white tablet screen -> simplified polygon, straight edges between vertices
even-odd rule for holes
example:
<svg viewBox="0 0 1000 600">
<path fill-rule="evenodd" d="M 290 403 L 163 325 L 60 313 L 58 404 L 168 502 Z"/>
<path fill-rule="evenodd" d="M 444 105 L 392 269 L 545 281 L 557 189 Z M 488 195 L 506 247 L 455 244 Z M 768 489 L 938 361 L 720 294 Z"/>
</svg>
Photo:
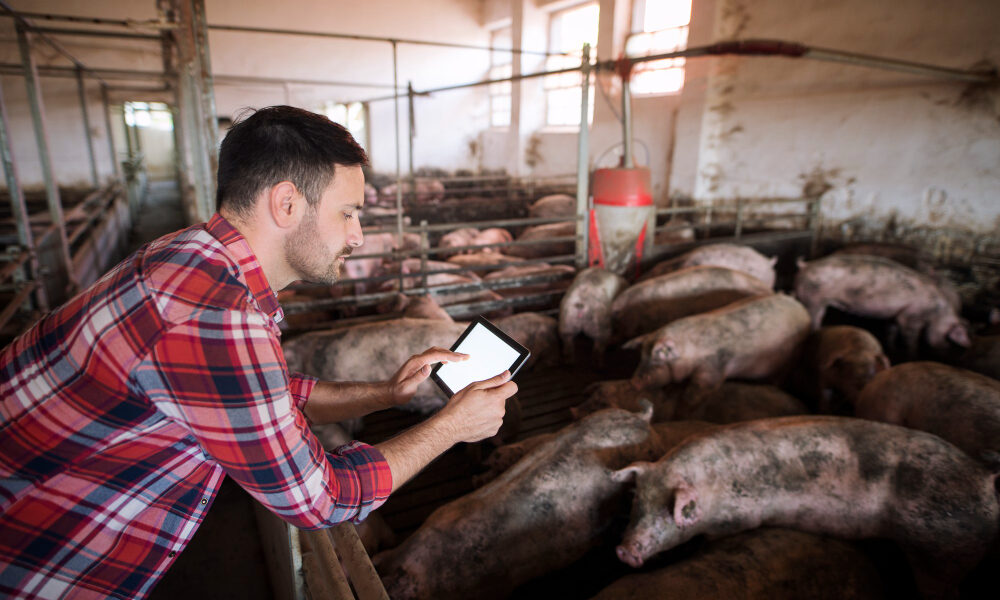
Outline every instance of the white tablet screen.
<svg viewBox="0 0 1000 600">
<path fill-rule="evenodd" d="M 442 364 L 437 371 L 437 375 L 455 394 L 473 382 L 485 380 L 495 376 L 512 367 L 521 355 L 519 350 L 511 346 L 481 323 L 475 323 L 470 332 L 453 351 L 470 355 L 466 361 Z"/>
</svg>

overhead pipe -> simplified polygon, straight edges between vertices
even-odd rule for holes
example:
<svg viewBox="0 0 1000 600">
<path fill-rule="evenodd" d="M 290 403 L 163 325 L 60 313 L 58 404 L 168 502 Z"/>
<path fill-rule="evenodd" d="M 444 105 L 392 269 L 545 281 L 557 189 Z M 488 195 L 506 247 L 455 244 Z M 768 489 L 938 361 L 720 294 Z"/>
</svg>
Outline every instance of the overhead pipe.
<svg viewBox="0 0 1000 600">
<path fill-rule="evenodd" d="M 37 19 L 49 21 L 55 21 L 79 23 L 98 25 L 109 25 L 133 28 L 172 29 L 176 28 L 176 24 L 168 21 L 158 20 L 151 20 L 141 21 L 130 19 L 115 19 L 95 17 L 83 17 L 79 16 L 29 12 L 19 11 L 17 14 L 24 18 Z"/>
<path fill-rule="evenodd" d="M 507 48 L 496 48 L 492 46 L 484 46 L 451 42 L 431 41 L 356 34 L 348 34 L 314 31 L 270 28 L 224 25 L 208 25 L 209 29 L 221 31 L 289 35 L 378 42 L 386 42 L 394 44 L 407 44 L 480 50 L 510 52 L 518 54 L 532 54 L 544 56 L 561 55 L 566 53 L 555 53 Z"/>
<path fill-rule="evenodd" d="M 634 57 L 592 63 L 592 68 L 599 71 L 613 71 L 618 69 L 620 60 L 635 64 L 673 58 L 691 58 L 726 55 L 769 56 L 782 56 L 790 58 L 803 58 L 831 62 L 837 62 L 855 65 L 970 82 L 989 83 L 1000 81 L 1000 76 L 995 69 L 987 70 L 964 70 L 829 49 L 816 48 L 793 42 L 760 39 L 729 41 L 648 56 Z M 439 87 L 415 92 L 418 96 L 453 90 L 541 77 L 579 71 L 580 67 L 538 72 Z M 389 100 L 391 96 L 364 100 L 370 102 Z"/>
<path fill-rule="evenodd" d="M 85 88 L 82 69 L 77 69 L 77 82 L 78 94 L 81 107 L 85 134 L 85 139 L 89 162 L 91 169 L 91 176 L 93 185 L 97 187 L 99 183 L 99 179 L 92 138 L 90 132 L 90 123 L 86 99 L 86 90 Z"/>
</svg>

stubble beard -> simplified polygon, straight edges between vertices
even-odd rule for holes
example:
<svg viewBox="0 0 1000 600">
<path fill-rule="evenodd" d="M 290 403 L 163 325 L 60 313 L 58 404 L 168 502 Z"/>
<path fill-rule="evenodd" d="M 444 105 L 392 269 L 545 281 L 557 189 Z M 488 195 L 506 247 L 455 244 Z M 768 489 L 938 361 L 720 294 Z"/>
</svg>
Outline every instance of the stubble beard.
<svg viewBox="0 0 1000 600">
<path fill-rule="evenodd" d="M 345 257 L 351 253 L 351 247 L 345 247 L 337 256 L 331 255 L 329 249 L 320 241 L 316 225 L 315 211 L 311 214 L 307 214 L 294 233 L 285 239 L 284 248 L 289 266 L 299 274 L 302 280 L 321 284 L 332 285 L 338 282 L 342 275 L 343 264 L 337 260 L 341 255 Z"/>
</svg>

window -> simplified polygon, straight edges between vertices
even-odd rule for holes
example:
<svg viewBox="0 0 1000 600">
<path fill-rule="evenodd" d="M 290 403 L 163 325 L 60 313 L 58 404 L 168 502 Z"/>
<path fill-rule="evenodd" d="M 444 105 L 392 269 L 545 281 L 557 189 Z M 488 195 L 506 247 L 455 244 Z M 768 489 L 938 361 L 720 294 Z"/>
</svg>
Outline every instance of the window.
<svg viewBox="0 0 1000 600">
<path fill-rule="evenodd" d="M 650 56 L 686 49 L 691 9 L 691 0 L 633 0 L 632 34 L 626 40 L 626 54 L 631 57 Z M 675 93 L 681 90 L 684 84 L 684 58 L 671 58 L 637 64 L 632 76 L 630 89 L 633 94 L 660 94 Z"/>
<path fill-rule="evenodd" d="M 135 127 L 152 128 L 167 131 L 173 130 L 173 121 L 171 111 L 166 104 L 158 102 L 124 102 L 124 117 L 128 126 Z"/>
<path fill-rule="evenodd" d="M 367 112 L 366 105 L 361 102 L 342 103 L 328 102 L 322 107 L 322 113 L 331 120 L 342 125 L 347 128 L 358 143 L 367 150 L 369 146 L 367 135 Z"/>
<path fill-rule="evenodd" d="M 488 77 L 490 80 L 508 78 L 512 76 L 512 31 L 510 26 L 491 31 L 490 46 L 495 49 L 504 49 L 490 51 L 490 68 Z M 506 127 L 510 125 L 511 111 L 511 95 L 512 85 L 511 81 L 489 84 L 490 116 L 490 127 Z"/>
<path fill-rule="evenodd" d="M 595 1 L 554 12 L 551 16 L 549 34 L 549 52 L 565 54 L 549 56 L 546 61 L 546 70 L 550 71 L 579 66 L 582 58 L 582 48 L 584 43 L 590 43 L 592 50 L 591 57 L 595 57 L 598 32 L 599 6 Z M 546 124 L 558 126 L 571 125 L 577 126 L 580 122 L 580 116 L 582 76 L 580 72 L 570 72 L 561 74 L 546 76 L 544 84 L 547 104 Z M 594 89 L 592 85 L 589 89 L 589 106 L 588 122 L 592 122 L 594 105 Z"/>
</svg>

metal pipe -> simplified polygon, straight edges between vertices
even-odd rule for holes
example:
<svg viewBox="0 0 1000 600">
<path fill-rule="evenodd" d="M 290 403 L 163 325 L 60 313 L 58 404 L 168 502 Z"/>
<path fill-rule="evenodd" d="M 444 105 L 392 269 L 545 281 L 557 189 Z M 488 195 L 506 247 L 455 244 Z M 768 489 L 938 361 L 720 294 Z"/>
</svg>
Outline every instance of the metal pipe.
<svg viewBox="0 0 1000 600">
<path fill-rule="evenodd" d="M 24 197 L 13 156 L 6 109 L 2 88 L 2 82 L 0 82 L 0 155 L 10 197 L 12 214 L 15 221 L 19 245 L 26 251 L 30 253 L 28 279 L 37 281 L 39 273 L 36 250 Z M 35 299 L 37 307 L 44 311 L 49 310 L 44 286 L 37 286 Z"/>
<path fill-rule="evenodd" d="M 630 87 L 630 83 L 628 77 L 622 77 L 622 114 L 623 136 L 623 167 L 629 169 L 634 167 L 632 151 L 632 144 L 633 140 L 632 131 L 632 117 Z"/>
<path fill-rule="evenodd" d="M 117 180 L 122 180 L 121 166 L 119 163 L 113 135 L 112 125 L 110 112 L 111 108 L 108 95 L 108 86 L 102 82 L 101 87 L 102 102 L 105 121 L 105 126 L 113 172 Z"/>
<path fill-rule="evenodd" d="M 58 21 L 93 24 L 100 25 L 113 25 L 134 28 L 141 28 L 145 27 L 159 29 L 165 29 L 177 27 L 174 23 L 156 20 L 143 21 L 139 21 L 131 19 L 115 19 L 54 14 L 26 12 L 22 11 L 17 13 L 21 18 L 40 19 L 50 21 Z M 11 15 L 0 15 L 1 16 L 13 16 Z"/>
<path fill-rule="evenodd" d="M 380 42 L 388 42 L 394 45 L 401 43 L 407 44 L 457 48 L 467 49 L 540 55 L 544 56 L 561 55 L 566 53 L 551 53 L 547 52 L 516 49 L 496 48 L 492 46 L 484 46 L 451 42 L 431 41 L 352 34 L 346 34 L 314 31 L 222 25 L 208 25 L 209 29 L 223 31 L 288 35 Z"/>
<path fill-rule="evenodd" d="M 582 77 L 581 94 L 581 105 L 580 128 L 578 138 L 578 146 L 576 224 L 576 259 L 577 267 L 583 269 L 588 263 L 588 225 L 587 216 L 588 212 L 589 172 L 589 97 L 590 75 L 590 45 L 586 43 L 582 47 L 581 72 Z"/>
<path fill-rule="evenodd" d="M 97 79 L 103 83 L 107 80 L 118 80 L 155 79 L 163 82 L 167 76 L 163 73 L 151 71 L 129 70 L 131 69 L 87 68 L 83 71 L 85 77 Z M 41 77 L 56 77 L 75 78 L 77 67 L 43 65 L 35 67 Z M 23 75 L 23 68 L 19 65 L 8 63 L 0 63 L 0 73 L 12 75 Z"/>
<path fill-rule="evenodd" d="M 347 81 L 331 80 L 307 79 L 285 78 L 257 76 L 231 75 L 220 75 L 213 75 L 215 83 L 222 83 L 235 84 L 248 83 L 279 84 L 283 85 L 288 83 L 305 85 L 336 86 L 366 88 L 389 89 L 393 88 L 391 84 L 368 83 Z"/>
<path fill-rule="evenodd" d="M 77 286 L 65 228 L 61 200 L 53 169 L 46 128 L 43 102 L 40 85 L 31 51 L 29 34 L 20 25 L 17 29 L 18 44 L 25 75 L 25 80 L 42 173 L 45 184 L 47 201 L 51 220 L 58 230 L 59 259 L 65 269 L 70 294 Z"/>
<path fill-rule="evenodd" d="M 733 54 L 753 56 L 782 56 L 790 58 L 807 58 L 815 60 L 846 63 L 855 65 L 972 82 L 989 83 L 1000 80 L 1000 75 L 994 70 L 989 71 L 963 70 L 828 49 L 812 48 L 801 44 L 776 40 L 744 40 L 723 42 L 643 57 L 625 57 L 621 59 L 635 64 L 671 58 L 692 58 Z M 485 80 L 430 89 L 415 92 L 420 95 L 465 88 L 553 75 L 579 70 L 579 66 L 572 68 L 518 75 L 504 78 Z M 592 68 L 598 71 L 617 69 L 618 61 L 609 60 L 595 63 Z M 370 102 L 386 100 L 390 97 L 377 97 L 365 101 Z"/>
<path fill-rule="evenodd" d="M 73 65 L 82 69 L 88 69 L 85 65 L 78 60 L 61 45 L 53 39 L 42 33 L 37 36 L 70 61 Z M 0 9 L 2 9 L 10 16 L 14 18 L 17 28 L 25 28 L 29 29 L 33 26 L 18 13 L 4 0 L 0 0 Z"/>
<path fill-rule="evenodd" d="M 45 27 L 39 27 L 31 25 L 30 32 L 45 34 L 96 37 L 107 37 L 153 41 L 159 41 L 160 37 L 155 34 L 146 34 L 77 29 Z"/>
<path fill-rule="evenodd" d="M 216 210 L 214 194 L 218 168 L 218 153 L 219 149 L 217 112 L 214 95 L 214 85 L 210 57 L 205 0 L 191 0 L 193 4 L 192 13 L 192 23 L 195 48 L 199 66 L 200 83 L 199 88 L 199 103 L 202 109 L 204 145 L 207 163 L 207 174 L 204 212 L 204 219 L 208 220 Z"/>
<path fill-rule="evenodd" d="M 396 181 L 396 224 L 397 242 L 399 246 L 402 246 L 403 236 L 403 216 L 401 174 L 400 141 L 399 137 L 398 72 L 397 41 L 391 41 L 392 53 L 394 101 L 393 105 L 394 111 L 394 126 Z M 399 288 L 403 289 L 402 271 L 399 278 Z"/>
<path fill-rule="evenodd" d="M 82 69 L 77 68 L 77 85 L 82 114 L 85 133 L 86 146 L 90 165 L 92 182 L 95 187 L 99 185 L 99 180 L 92 138 L 90 134 L 90 123 L 86 100 L 86 92 L 82 73 Z"/>
<path fill-rule="evenodd" d="M 409 175 L 412 191 L 415 198 L 416 192 L 414 162 L 413 152 L 414 150 L 415 124 L 414 95 L 413 90 L 412 81 L 408 81 L 407 89 L 408 105 L 408 119 L 409 123 L 408 132 L 408 141 Z"/>
<path fill-rule="evenodd" d="M 389 600 L 387 593 L 360 539 L 353 523 L 343 522 L 336 525 L 329 530 L 338 553 L 343 560 L 351 577 L 351 581 L 356 591 L 359 600 Z"/>
</svg>

